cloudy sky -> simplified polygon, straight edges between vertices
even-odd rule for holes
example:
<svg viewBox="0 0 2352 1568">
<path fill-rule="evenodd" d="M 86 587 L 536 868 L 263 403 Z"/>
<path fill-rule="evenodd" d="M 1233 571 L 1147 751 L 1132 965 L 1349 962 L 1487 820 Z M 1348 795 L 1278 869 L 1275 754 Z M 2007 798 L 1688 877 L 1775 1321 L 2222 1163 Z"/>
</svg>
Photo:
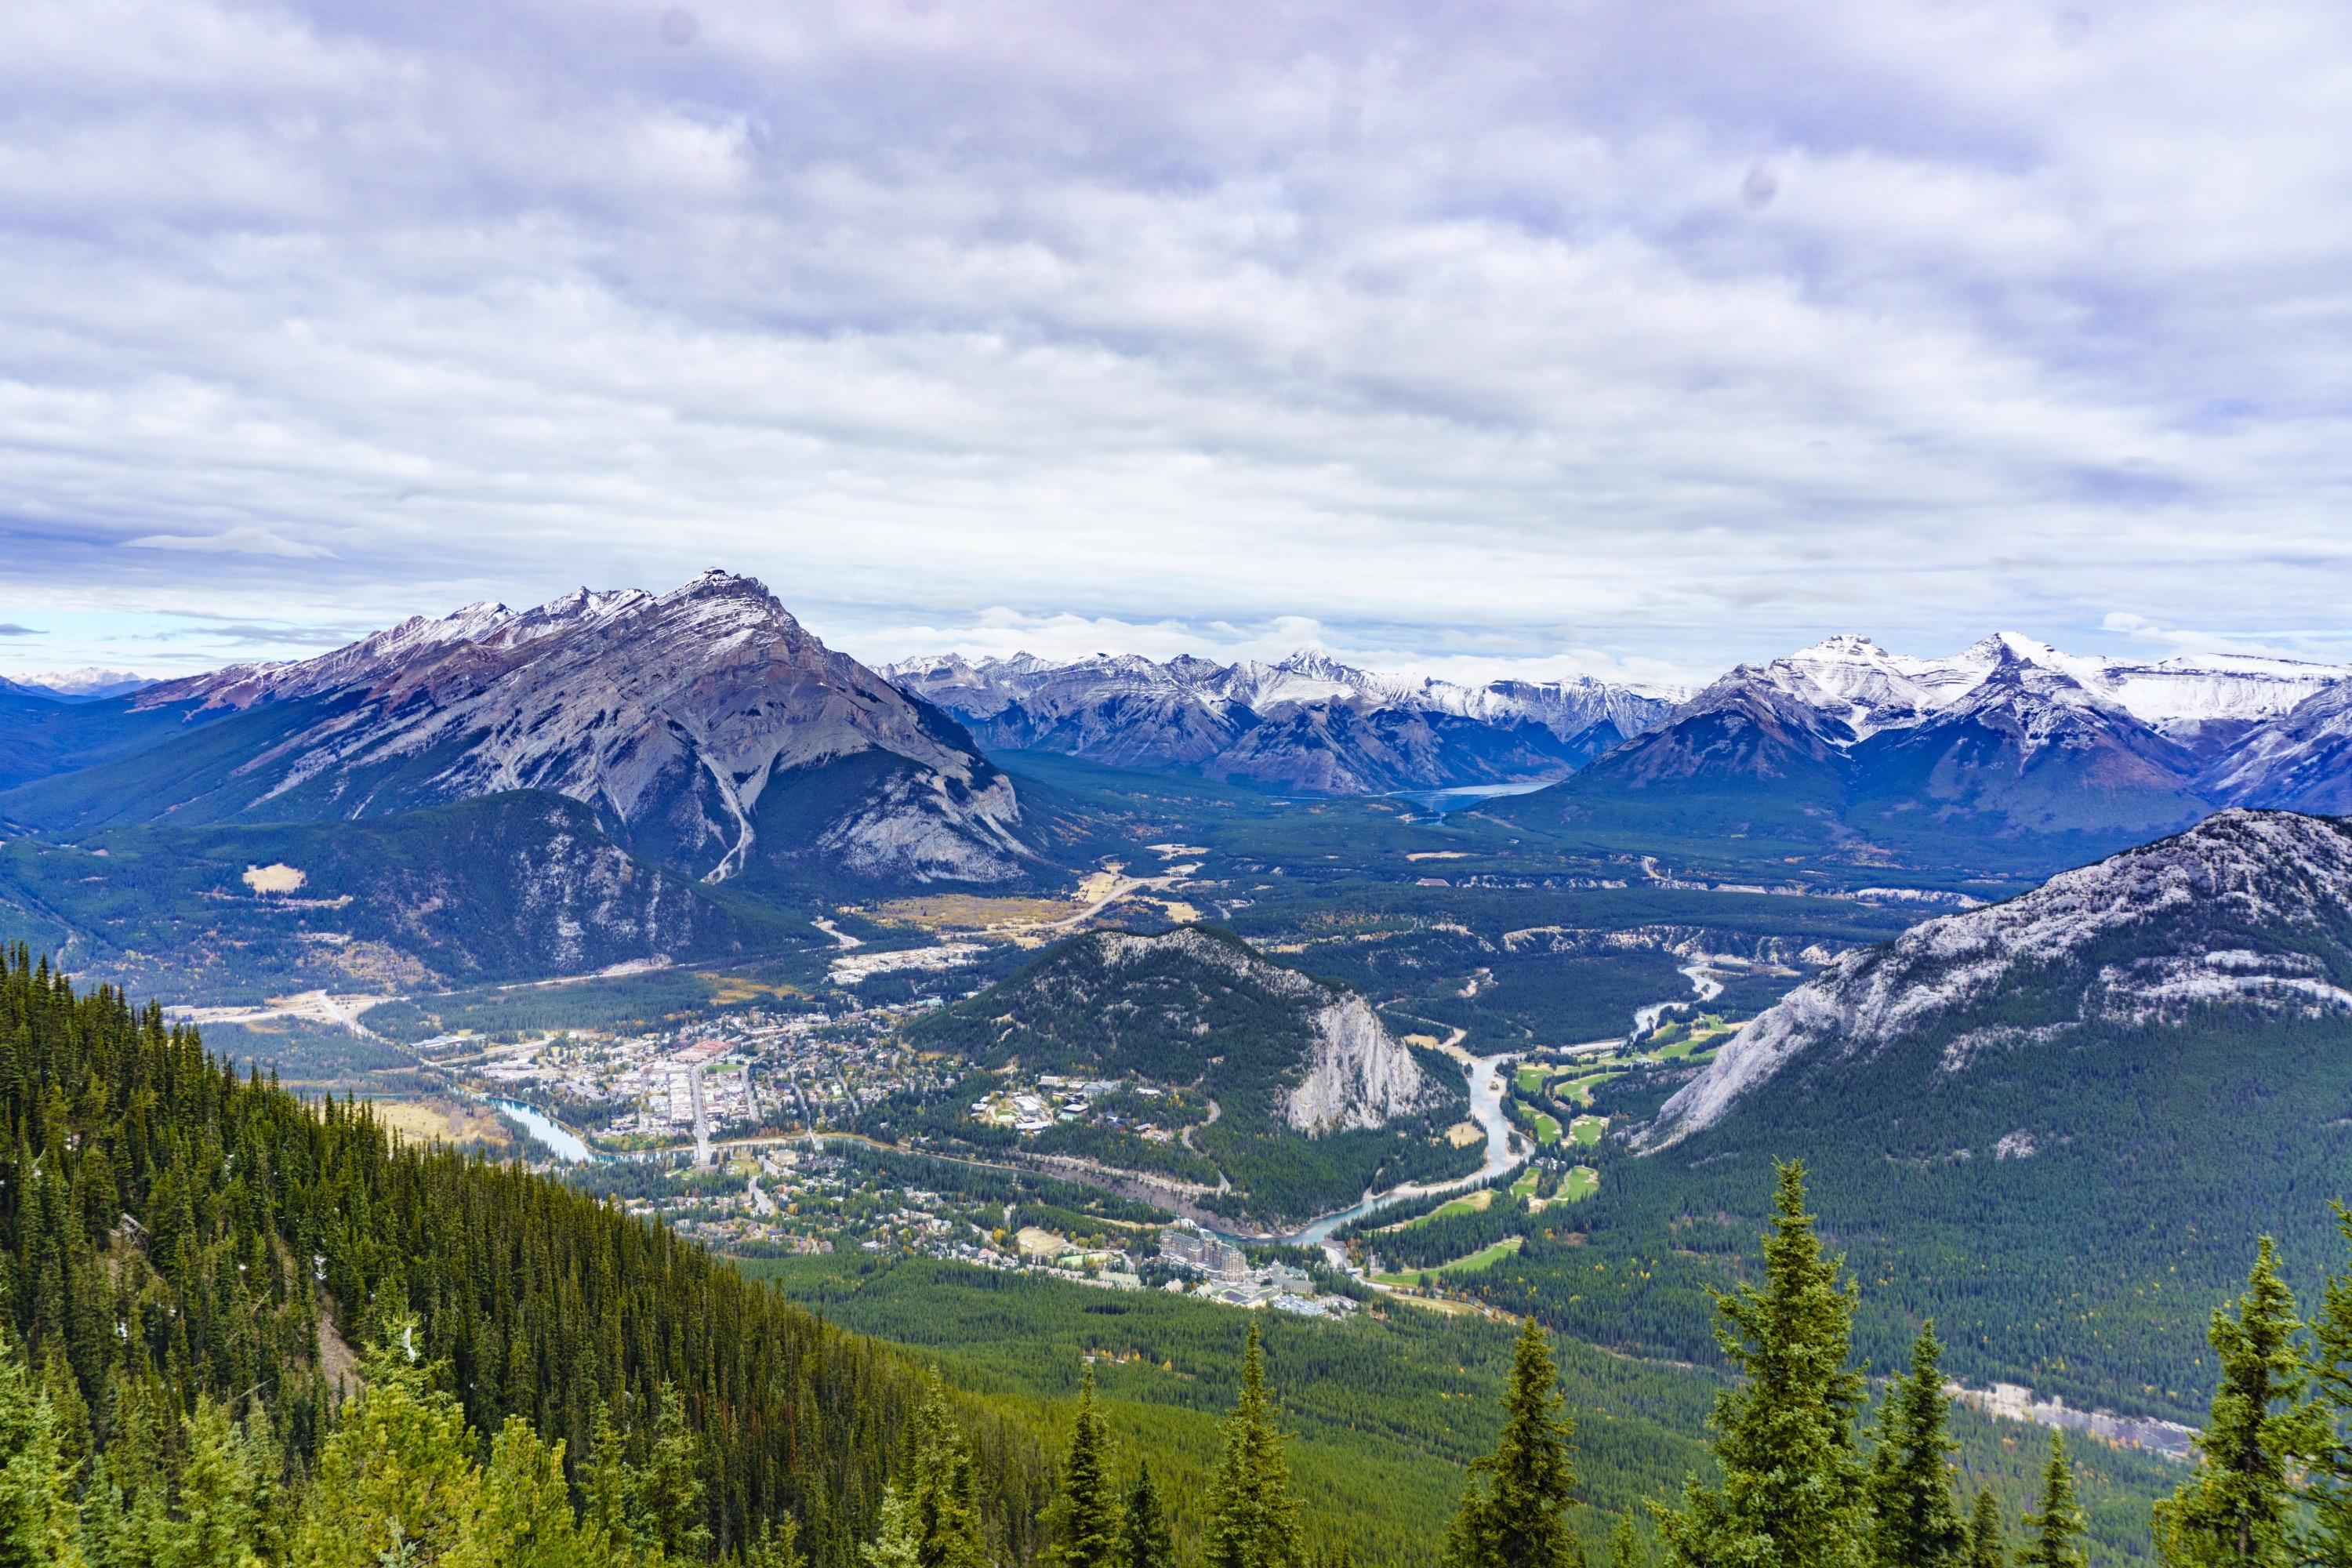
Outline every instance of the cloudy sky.
<svg viewBox="0 0 2352 1568">
<path fill-rule="evenodd" d="M 593 585 L 667 586 L 715 563 L 761 576 L 827 640 L 874 659 L 939 647 L 1266 651 L 1309 641 L 1392 665 L 1690 676 L 1850 628 L 1928 653 L 2009 626 L 2084 651 L 2250 646 L 2352 659 L 2352 10 L 2337 0 L 2047 5 L 1888 0 L 1030 5 L 941 0 L 432 0 L 308 5 L 184 0 L 12 0 L 0 14 L 0 671 L 98 663 L 155 671 L 311 650 L 405 615 Z"/>
</svg>

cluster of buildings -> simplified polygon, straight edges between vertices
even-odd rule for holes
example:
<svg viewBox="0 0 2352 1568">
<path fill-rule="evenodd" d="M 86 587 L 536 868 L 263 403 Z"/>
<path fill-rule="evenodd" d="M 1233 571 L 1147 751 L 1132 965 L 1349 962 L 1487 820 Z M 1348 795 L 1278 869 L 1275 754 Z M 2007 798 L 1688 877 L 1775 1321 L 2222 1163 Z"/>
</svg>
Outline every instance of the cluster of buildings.
<svg viewBox="0 0 2352 1568">
<path fill-rule="evenodd" d="M 527 1098 L 614 1150 L 643 1150 L 693 1142 L 707 1159 L 712 1141 L 848 1125 L 865 1108 L 902 1090 L 939 1092 L 957 1080 L 954 1065 L 929 1059 L 903 1043 L 902 1027 L 910 1016 L 940 1005 L 935 997 L 845 1014 L 747 1009 L 677 1031 L 621 1037 L 572 1029 L 492 1042 L 472 1035 L 440 1037 L 413 1048 L 480 1093 Z"/>
<path fill-rule="evenodd" d="M 1360 1305 L 1351 1296 L 1321 1292 L 1311 1273 L 1295 1265 L 1279 1261 L 1253 1266 L 1241 1246 L 1181 1223 L 1160 1232 L 1160 1258 L 1181 1274 L 1168 1288 L 1221 1304 L 1248 1309 L 1271 1309 L 1304 1316 L 1345 1317 Z"/>
<path fill-rule="evenodd" d="M 969 1105 L 971 1119 L 1033 1136 L 1059 1124 L 1091 1121 L 1156 1142 L 1169 1142 L 1176 1135 L 1126 1101 L 1130 1099 L 1149 1103 L 1163 1100 L 1165 1090 L 1152 1084 L 1121 1080 L 1089 1080 L 1053 1074 L 1040 1074 L 1031 1082 L 1015 1080 Z M 1103 1104 L 1115 1097 L 1119 1104 Z"/>
</svg>

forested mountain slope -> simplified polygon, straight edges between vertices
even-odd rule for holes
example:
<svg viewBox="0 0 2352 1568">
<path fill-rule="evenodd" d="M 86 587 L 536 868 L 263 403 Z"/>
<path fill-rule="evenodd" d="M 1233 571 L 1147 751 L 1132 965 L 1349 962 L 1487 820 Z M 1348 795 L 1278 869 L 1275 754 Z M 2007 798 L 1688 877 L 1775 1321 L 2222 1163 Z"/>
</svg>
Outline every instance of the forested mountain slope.
<svg viewBox="0 0 2352 1568">
<path fill-rule="evenodd" d="M 9 1262 L 0 1310 L 95 1462 L 88 1473 L 94 1497 L 116 1444 L 146 1444 L 209 1399 L 252 1425 L 265 1416 L 289 1485 L 315 1466 L 355 1345 L 400 1309 L 415 1313 L 423 1356 L 446 1359 L 463 1416 L 485 1434 L 513 1415 L 564 1445 L 574 1481 L 596 1449 L 599 1408 L 611 1410 L 627 1459 L 648 1462 L 656 1441 L 655 1413 L 674 1398 L 698 1439 L 699 1519 L 713 1552 L 740 1551 L 758 1522 L 791 1510 L 817 1563 L 848 1564 L 867 1534 L 920 1388 L 915 1373 L 894 1355 L 830 1328 L 665 1230 L 515 1168 L 394 1143 L 359 1106 L 308 1106 L 208 1057 L 195 1037 L 103 987 L 83 994 L 17 948 L 0 974 L 0 1110 L 12 1137 L 0 1154 L 0 1244 Z M 975 1409 L 959 1417 L 978 1446 L 986 1511 L 1017 1542 L 1035 1515 L 1041 1467 L 1026 1438 Z M 138 1507 L 137 1485 L 103 1506 Z"/>
<path fill-rule="evenodd" d="M 2246 1236 L 2276 1234 L 2293 1268 L 2313 1270 L 2334 1251 L 2327 1202 L 2352 1193 L 2352 822 L 2232 810 L 2182 834 L 2063 876 L 2016 900 L 1927 921 L 1890 942 L 1845 955 L 1757 1019 L 1661 1108 L 1616 1104 L 1643 1154 L 1612 1162 L 1592 1227 L 1629 1247 L 1667 1234 L 1691 1257 L 1728 1250 L 1748 1226 L 1742 1202 L 1774 1156 L 1802 1155 L 1820 1173 L 1825 1222 L 1882 1290 L 1863 1325 L 1874 1356 L 1900 1342 L 1903 1315 L 1937 1317 L 1967 1376 L 2004 1376 L 2068 1395 L 2184 1416 L 2200 1405 L 2212 1369 L 2202 1342 L 2207 1303 L 2244 1269 Z"/>
<path fill-rule="evenodd" d="M 1255 1219 L 1299 1218 L 1353 1201 L 1371 1185 L 1476 1168 L 1477 1157 L 1436 1137 L 1462 1103 L 1460 1069 L 1397 1041 L 1361 993 L 1270 961 L 1228 932 L 1189 925 L 1155 936 L 1106 931 L 1067 939 L 999 984 L 926 1021 L 915 1036 L 926 1047 L 953 1051 L 983 1070 L 970 1085 L 987 1087 L 989 1073 L 1012 1068 L 1139 1081 L 1190 1096 L 1146 1107 L 1160 1121 L 1191 1122 L 1180 1145 L 1081 1128 L 1053 1128 L 1039 1144 L 1223 1189 L 1210 1205 Z M 937 1137 L 986 1142 L 992 1132 L 967 1118 L 964 1090 L 919 1123 Z M 915 1126 L 911 1110 L 891 1109 L 875 1125 Z"/>
</svg>

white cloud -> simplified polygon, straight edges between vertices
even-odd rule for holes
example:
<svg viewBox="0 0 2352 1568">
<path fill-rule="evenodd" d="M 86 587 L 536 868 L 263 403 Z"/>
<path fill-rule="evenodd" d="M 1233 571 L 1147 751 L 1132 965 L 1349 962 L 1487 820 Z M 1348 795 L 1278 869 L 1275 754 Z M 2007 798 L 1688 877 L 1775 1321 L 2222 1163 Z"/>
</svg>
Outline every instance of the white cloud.
<svg viewBox="0 0 2352 1568">
<path fill-rule="evenodd" d="M 122 541 L 124 548 L 145 549 L 207 553 L 227 553 L 302 559 L 331 556 L 332 552 L 321 546 L 291 541 L 274 531 L 256 526 L 240 526 L 212 535 L 149 534 Z"/>
<path fill-rule="evenodd" d="M 1385 664 L 1696 675 L 1849 627 L 1905 647 L 1956 647 L 1999 625 L 2072 646 L 2131 643 L 2118 603 L 2170 629 L 2286 647 L 2352 622 L 2352 380 L 2336 346 L 2352 326 L 2352 144 L 2310 132 L 2352 115 L 2352 14 L 2319 0 L 2195 5 L 1828 4 L 1793 14 L 1703 1 L 1665 31 L 1638 5 L 1483 6 L 1444 23 L 1421 5 L 970 8 L 699 2 L 687 28 L 636 3 L 351 8 L 163 0 L 21 0 L 0 81 L 16 112 L 0 124 L 0 532 L 13 565 L 0 611 L 100 599 L 267 622 L 370 623 L 487 595 L 520 603 L 578 583 L 667 584 L 713 563 L 759 574 L 828 638 L 876 658 L 940 647 L 1278 653 L 1309 639 Z"/>
</svg>

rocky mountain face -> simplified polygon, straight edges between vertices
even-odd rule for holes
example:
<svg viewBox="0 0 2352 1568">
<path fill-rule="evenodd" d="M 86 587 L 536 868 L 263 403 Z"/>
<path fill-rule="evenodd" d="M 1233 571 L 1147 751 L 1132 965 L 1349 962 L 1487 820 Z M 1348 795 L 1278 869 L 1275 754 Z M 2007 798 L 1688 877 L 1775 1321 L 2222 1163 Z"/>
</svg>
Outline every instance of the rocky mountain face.
<svg viewBox="0 0 2352 1568">
<path fill-rule="evenodd" d="M 293 664 L 241 666 L 140 690 L 120 704 L 127 715 L 176 715 L 183 733 L 167 745 L 16 792 L 10 816 L 75 830 L 122 821 L 359 818 L 518 791 L 548 791 L 591 805 L 614 839 L 636 855 L 716 883 L 817 870 L 917 881 L 1000 882 L 1021 877 L 1034 859 L 1013 787 L 951 721 L 814 637 L 758 582 L 714 571 L 668 594 L 581 592 L 530 610 L 476 604 L 440 619 L 416 618 L 319 658 Z"/>
<path fill-rule="evenodd" d="M 2219 805 L 2319 805 L 2341 787 L 2352 724 L 2331 721 L 2352 707 L 2352 673 L 2335 667 L 2225 656 L 2192 656 L 2148 665 L 2067 655 L 2014 634 L 2000 634 L 1944 660 L 1894 656 L 1864 637 L 1842 637 L 1764 665 L 1739 666 L 1675 711 L 1664 723 L 1612 752 L 1566 783 L 1503 808 L 1531 825 L 1557 822 L 1632 830 L 1671 827 L 1834 847 L 1859 856 L 2048 839 L 2059 862 L 2189 825 Z"/>
<path fill-rule="evenodd" d="M 1995 1070 L 2017 1052 L 2062 1059 L 2084 1036 L 2098 1031 L 2212 1029 L 2229 1025 L 2352 1020 L 2352 822 L 2269 811 L 2227 810 L 2179 835 L 2063 875 L 2015 900 L 1927 921 L 1888 943 L 1847 953 L 1744 1028 L 1700 1075 L 1668 1100 L 1640 1140 L 1652 1149 L 1672 1145 L 1716 1125 L 1775 1081 L 1855 1072 L 1883 1062 L 1907 1064 L 1910 1093 L 1951 1089 L 1973 1068 Z"/>
<path fill-rule="evenodd" d="M 1102 931 L 1070 939 L 1017 973 L 926 1026 L 928 1037 L 988 1061 L 1063 1066 L 1101 1073 L 1129 1073 L 1171 1085 L 1205 1087 L 1238 1121 L 1279 1124 L 1310 1135 L 1376 1128 L 1451 1100 L 1358 994 L 1265 959 L 1234 936 L 1186 926 L 1156 936 Z"/>
<path fill-rule="evenodd" d="M 973 664 L 955 655 L 888 666 L 885 672 L 903 689 L 955 714 L 990 748 L 1049 751 L 1112 765 L 1163 768 L 1270 787 L 1349 795 L 1559 776 L 1663 719 L 1672 704 L 1661 696 L 1588 679 L 1561 683 L 1502 681 L 1478 687 L 1361 670 L 1310 650 L 1274 663 L 1245 661 L 1226 666 L 1188 656 L 1160 663 L 1136 656 L 1100 656 L 1059 665 L 1024 656 Z"/>
<path fill-rule="evenodd" d="M 2204 774 L 2200 785 L 2212 799 L 2271 805 L 2309 813 L 2352 814 L 2352 681 L 2318 690 L 2287 711 L 2247 731 Z"/>
</svg>

